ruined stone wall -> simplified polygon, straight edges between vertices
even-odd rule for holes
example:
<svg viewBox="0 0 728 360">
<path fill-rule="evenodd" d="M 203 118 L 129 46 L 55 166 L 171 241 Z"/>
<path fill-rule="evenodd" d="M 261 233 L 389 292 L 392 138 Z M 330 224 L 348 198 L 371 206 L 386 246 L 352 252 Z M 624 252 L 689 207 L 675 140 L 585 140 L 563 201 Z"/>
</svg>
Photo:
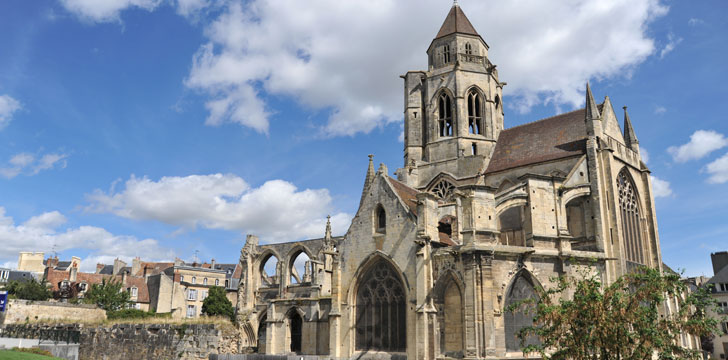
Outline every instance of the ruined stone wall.
<svg viewBox="0 0 728 360">
<path fill-rule="evenodd" d="M 13 324 L 0 326 L 0 334 L 5 337 L 27 338 L 34 339 L 38 338 L 44 330 L 55 330 L 57 337 L 61 339 L 70 338 L 79 338 L 79 360 L 89 360 L 102 359 L 106 360 L 147 359 L 171 359 L 194 360 L 208 359 L 210 355 L 219 353 L 234 354 L 238 352 L 239 337 L 237 331 L 230 329 L 222 329 L 216 324 L 206 324 L 175 325 L 167 324 L 160 325 L 150 324 L 120 324 L 109 326 L 58 325 L 28 324 Z"/>
<path fill-rule="evenodd" d="M 78 321 L 93 322 L 106 320 L 106 312 L 94 305 L 78 304 L 74 304 L 55 302 L 20 300 L 15 299 L 8 302 L 8 307 L 4 316 L 0 319 L 0 323 L 5 324 L 9 324 L 39 321 L 46 320 L 66 320 L 70 322 Z"/>
</svg>

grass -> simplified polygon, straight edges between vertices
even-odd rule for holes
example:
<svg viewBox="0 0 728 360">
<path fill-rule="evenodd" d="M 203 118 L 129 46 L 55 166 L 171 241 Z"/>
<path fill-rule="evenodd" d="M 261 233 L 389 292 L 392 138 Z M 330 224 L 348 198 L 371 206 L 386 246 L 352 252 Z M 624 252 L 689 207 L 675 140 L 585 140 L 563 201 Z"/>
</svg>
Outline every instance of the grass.
<svg viewBox="0 0 728 360">
<path fill-rule="evenodd" d="M 5 360 L 44 360 L 61 359 L 55 357 L 39 355 L 23 352 L 8 350 L 0 350 L 0 359 Z"/>
</svg>

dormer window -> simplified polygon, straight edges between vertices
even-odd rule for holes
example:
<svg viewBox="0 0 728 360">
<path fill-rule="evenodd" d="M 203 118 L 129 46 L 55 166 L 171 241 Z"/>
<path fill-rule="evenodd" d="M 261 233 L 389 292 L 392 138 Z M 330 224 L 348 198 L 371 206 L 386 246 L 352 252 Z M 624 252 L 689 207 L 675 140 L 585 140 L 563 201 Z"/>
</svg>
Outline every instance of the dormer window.
<svg viewBox="0 0 728 360">
<path fill-rule="evenodd" d="M 208 284 L 208 280 L 207 278 L 203 278 L 203 285 L 207 285 Z"/>
<path fill-rule="evenodd" d="M 447 64 L 450 63 L 451 58 L 450 57 L 450 49 L 449 45 L 444 45 L 442 48 L 443 64 Z"/>
<path fill-rule="evenodd" d="M 476 134 L 481 135 L 483 134 L 482 123 L 482 109 L 481 105 L 482 103 L 481 98 L 478 92 L 474 89 L 469 91 L 467 98 L 468 104 L 467 111 L 468 109 L 468 126 L 470 134 Z"/>
<path fill-rule="evenodd" d="M 135 298 L 138 296 L 138 288 L 136 287 L 131 287 L 130 290 L 130 297 Z"/>
<path fill-rule="evenodd" d="M 465 46 L 465 54 L 467 55 L 471 55 L 473 54 L 472 45 L 470 43 L 466 43 Z"/>
<path fill-rule="evenodd" d="M 438 117 L 439 137 L 449 137 L 453 135 L 452 107 L 451 98 L 445 93 L 440 95 L 438 103 Z"/>
<path fill-rule="evenodd" d="M 191 279 L 191 284 L 196 284 L 196 278 L 194 275 Z"/>
</svg>

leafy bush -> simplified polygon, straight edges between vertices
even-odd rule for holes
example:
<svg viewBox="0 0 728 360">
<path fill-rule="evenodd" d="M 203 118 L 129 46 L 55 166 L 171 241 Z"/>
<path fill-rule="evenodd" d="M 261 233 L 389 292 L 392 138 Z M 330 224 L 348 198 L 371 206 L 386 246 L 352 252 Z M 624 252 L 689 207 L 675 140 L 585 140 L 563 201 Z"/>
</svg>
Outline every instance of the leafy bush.
<svg viewBox="0 0 728 360">
<path fill-rule="evenodd" d="M 130 302 L 130 295 L 127 291 L 123 290 L 123 284 L 119 281 L 112 280 L 108 281 L 104 279 L 101 284 L 93 284 L 84 297 L 83 301 L 88 304 L 95 304 L 108 312 L 118 311 L 125 308 Z"/>
<path fill-rule="evenodd" d="M 208 296 L 204 299 L 202 307 L 202 314 L 210 316 L 224 316 L 234 320 L 234 309 L 229 299 L 227 299 L 224 288 L 218 286 L 214 286 L 210 288 Z"/>
<path fill-rule="evenodd" d="M 530 310 L 535 312 L 534 324 L 521 330 L 518 335 L 523 343 L 530 336 L 538 336 L 542 343 L 537 345 L 528 345 L 523 348 L 524 353 L 538 354 L 542 359 L 602 360 L 619 359 L 702 359 L 700 350 L 681 347 L 680 339 L 683 335 L 705 337 L 717 332 L 718 319 L 708 316 L 708 310 L 716 308 L 716 301 L 705 287 L 691 292 L 679 274 L 661 274 L 658 269 L 644 268 L 622 276 L 610 284 L 604 284 L 598 274 L 585 274 L 581 277 L 562 277 L 557 279 L 557 285 L 549 289 L 537 289 L 539 300 L 530 299 L 509 307 L 509 311 Z M 664 313 L 666 301 L 677 301 L 676 312 Z"/>
<path fill-rule="evenodd" d="M 152 311 L 146 311 L 135 309 L 124 309 L 116 311 L 107 311 L 107 317 L 109 320 L 126 319 L 136 319 L 159 318 L 166 318 L 172 315 L 169 313 L 156 313 Z"/>
<path fill-rule="evenodd" d="M 5 286 L 5 290 L 8 291 L 8 294 L 15 298 L 24 300 L 43 301 L 48 300 L 52 295 L 50 290 L 46 286 L 45 281 L 39 281 L 34 278 L 23 281 L 11 281 Z"/>
</svg>

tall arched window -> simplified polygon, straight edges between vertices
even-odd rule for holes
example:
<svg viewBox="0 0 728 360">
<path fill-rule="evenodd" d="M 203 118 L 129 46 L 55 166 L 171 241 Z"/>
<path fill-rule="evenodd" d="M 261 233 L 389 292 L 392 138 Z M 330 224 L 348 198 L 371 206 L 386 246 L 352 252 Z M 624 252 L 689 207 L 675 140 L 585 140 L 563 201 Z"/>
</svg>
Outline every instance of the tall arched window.
<svg viewBox="0 0 728 360">
<path fill-rule="evenodd" d="M 472 45 L 470 43 L 466 43 L 465 46 L 465 54 L 467 55 L 471 55 L 473 54 Z"/>
<path fill-rule="evenodd" d="M 438 106 L 438 119 L 439 133 L 440 137 L 452 136 L 453 134 L 452 107 L 452 103 L 450 98 L 447 94 L 443 92 L 439 97 Z"/>
<path fill-rule="evenodd" d="M 362 282 L 358 287 L 356 301 L 356 350 L 363 350 L 395 352 L 406 352 L 406 305 L 404 288 L 392 266 L 384 260 L 377 260 L 361 278 Z"/>
<path fill-rule="evenodd" d="M 446 64 L 450 63 L 450 49 L 449 45 L 445 45 L 442 47 L 443 63 L 444 64 Z"/>
<path fill-rule="evenodd" d="M 619 200 L 620 215 L 622 226 L 622 231 L 624 242 L 626 259 L 628 263 L 628 268 L 637 264 L 645 265 L 645 261 L 640 222 L 640 213 L 639 198 L 633 183 L 628 172 L 624 170 L 619 173 L 617 181 Z"/>
<path fill-rule="evenodd" d="M 520 330 L 533 324 L 533 310 L 527 308 L 519 307 L 515 312 L 504 310 L 503 316 L 504 318 L 506 347 L 507 351 L 521 351 L 522 348 L 520 339 L 517 335 Z M 512 305 L 527 299 L 538 299 L 538 297 L 533 284 L 528 277 L 521 273 L 515 280 L 508 292 L 504 308 L 507 309 Z M 524 343 L 523 347 L 531 344 L 535 345 L 540 343 L 538 338 L 534 336 L 530 336 Z"/>
<path fill-rule="evenodd" d="M 277 272 L 278 268 L 278 258 L 272 254 L 268 254 L 261 262 L 259 271 L 260 273 L 260 287 L 271 287 L 278 286 L 279 281 Z"/>
<path fill-rule="evenodd" d="M 468 104 L 468 124 L 470 134 L 483 134 L 482 123 L 482 108 L 481 106 L 482 102 L 480 96 L 476 90 L 473 89 L 469 91 L 467 98 Z"/>
</svg>

